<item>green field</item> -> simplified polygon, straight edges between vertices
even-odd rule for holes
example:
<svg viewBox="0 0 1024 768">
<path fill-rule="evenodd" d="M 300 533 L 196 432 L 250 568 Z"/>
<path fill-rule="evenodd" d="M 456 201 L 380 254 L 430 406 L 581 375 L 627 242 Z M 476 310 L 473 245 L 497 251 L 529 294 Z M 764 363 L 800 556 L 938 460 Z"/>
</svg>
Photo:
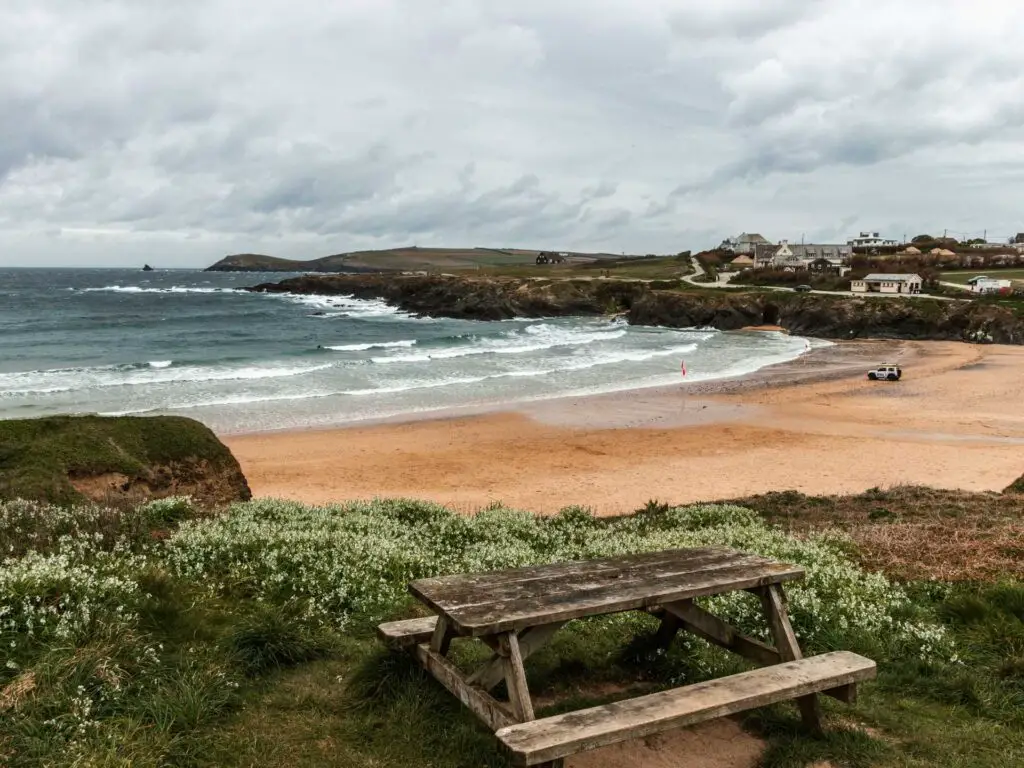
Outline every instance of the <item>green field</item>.
<svg viewBox="0 0 1024 768">
<path fill-rule="evenodd" d="M 673 257 L 641 258 L 607 258 L 586 262 L 571 261 L 561 264 L 536 265 L 532 261 L 480 267 L 476 269 L 458 271 L 473 274 L 516 277 L 577 278 L 594 278 L 606 275 L 610 278 L 648 280 L 675 280 L 693 272 L 690 257 Z"/>
<path fill-rule="evenodd" d="M 998 279 L 1009 279 L 1020 282 L 1024 282 L 1024 269 L 1000 270 L 993 269 L 988 271 L 980 270 L 966 271 L 960 270 L 941 273 L 941 280 L 966 285 L 971 278 L 979 276 L 986 276 Z"/>
</svg>

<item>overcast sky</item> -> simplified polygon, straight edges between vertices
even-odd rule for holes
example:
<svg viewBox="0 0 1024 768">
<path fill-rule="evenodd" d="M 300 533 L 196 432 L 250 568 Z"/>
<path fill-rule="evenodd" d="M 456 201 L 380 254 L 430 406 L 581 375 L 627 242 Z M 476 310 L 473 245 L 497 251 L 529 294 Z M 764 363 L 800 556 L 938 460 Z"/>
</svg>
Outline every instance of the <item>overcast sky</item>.
<svg viewBox="0 0 1024 768">
<path fill-rule="evenodd" d="M 1014 0 L 241 0 L 11 0 L 0 4 L 0 265 L 118 265 L 203 266 L 230 252 L 253 251 L 297 258 L 400 245 L 512 246 L 661 253 L 708 247 L 745 230 L 778 239 L 842 241 L 866 228 L 897 238 L 926 231 L 1001 237 L 1024 230 L 1024 4 Z"/>
</svg>

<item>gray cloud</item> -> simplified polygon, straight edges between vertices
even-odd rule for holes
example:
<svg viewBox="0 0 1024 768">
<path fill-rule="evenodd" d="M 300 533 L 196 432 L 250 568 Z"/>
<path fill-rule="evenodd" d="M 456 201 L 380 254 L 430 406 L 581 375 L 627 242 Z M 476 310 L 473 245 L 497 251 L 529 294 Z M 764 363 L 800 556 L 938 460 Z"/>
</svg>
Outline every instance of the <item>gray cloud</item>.
<svg viewBox="0 0 1024 768">
<path fill-rule="evenodd" d="M 410 0 L 364 0 L 315 5 L 282 0 L 107 0 L 43 0 L 0 7 L 0 264 L 135 263 L 139 252 L 162 254 L 169 264 L 199 265 L 229 250 L 261 250 L 295 257 L 407 243 L 522 246 L 666 253 L 707 246 L 741 230 L 760 230 L 770 237 L 844 237 L 859 228 L 918 231 L 948 228 L 1004 234 L 1024 228 L 1005 190 L 1024 176 L 1024 51 L 1018 43 L 1024 12 L 1011 2 L 893 0 L 866 13 L 858 0 L 723 0 L 712 4 L 669 0 L 524 0 L 513 5 L 461 0 L 427 4 Z"/>
</svg>

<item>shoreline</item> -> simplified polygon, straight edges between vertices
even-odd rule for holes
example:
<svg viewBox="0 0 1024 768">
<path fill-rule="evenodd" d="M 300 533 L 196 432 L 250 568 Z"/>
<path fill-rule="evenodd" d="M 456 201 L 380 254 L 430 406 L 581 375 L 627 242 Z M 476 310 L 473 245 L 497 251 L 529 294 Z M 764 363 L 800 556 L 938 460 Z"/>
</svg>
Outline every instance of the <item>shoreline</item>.
<svg viewBox="0 0 1024 768">
<path fill-rule="evenodd" d="M 865 370 L 880 360 L 879 353 L 867 354 L 863 350 L 877 350 L 881 346 L 899 349 L 905 342 L 894 340 L 834 341 L 817 340 L 825 342 L 823 346 L 813 347 L 790 360 L 768 364 L 751 372 L 696 381 L 681 380 L 677 383 L 627 387 L 604 392 L 562 393 L 521 400 L 449 406 L 368 418 L 334 424 L 233 431 L 229 430 L 215 430 L 222 440 L 254 437 L 262 435 L 281 435 L 339 431 L 408 423 L 437 422 L 505 413 L 527 413 L 541 412 L 570 403 L 613 401 L 619 398 L 655 397 L 682 389 L 688 394 L 705 395 L 733 391 L 739 388 L 748 389 L 775 386 L 845 375 L 859 366 Z M 746 328 L 725 333 L 768 332 L 788 333 L 777 327 L 765 326 Z M 826 370 L 807 370 L 824 364 Z"/>
<path fill-rule="evenodd" d="M 941 342 L 868 342 L 842 343 L 738 379 L 530 403 L 501 411 L 335 428 L 223 437 L 241 463 L 255 495 L 321 503 L 390 496 L 429 499 L 469 513 L 495 502 L 547 514 L 569 505 L 588 506 L 603 515 L 628 514 L 652 499 L 684 504 L 790 489 L 812 494 L 852 493 L 901 483 L 997 492 L 1021 475 L 1024 407 L 1016 395 L 1024 348 Z M 870 382 L 863 376 L 867 366 L 898 357 L 906 375 L 900 383 Z"/>
</svg>

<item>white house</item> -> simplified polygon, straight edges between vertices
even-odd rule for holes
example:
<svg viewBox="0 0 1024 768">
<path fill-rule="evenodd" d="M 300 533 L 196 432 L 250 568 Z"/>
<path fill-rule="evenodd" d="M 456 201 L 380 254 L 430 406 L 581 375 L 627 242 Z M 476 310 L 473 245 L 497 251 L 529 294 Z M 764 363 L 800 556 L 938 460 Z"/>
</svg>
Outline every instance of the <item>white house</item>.
<svg viewBox="0 0 1024 768">
<path fill-rule="evenodd" d="M 861 279 L 851 281 L 851 291 L 863 293 L 906 294 L 920 294 L 923 284 L 922 278 L 916 274 L 870 274 Z"/>
<path fill-rule="evenodd" d="M 1012 280 L 992 278 L 985 276 L 978 276 L 966 281 L 972 292 L 980 294 L 1011 292 L 1013 287 Z"/>
<path fill-rule="evenodd" d="M 811 263 L 821 259 L 826 259 L 844 265 L 848 263 L 852 254 L 852 247 L 847 245 L 829 244 L 792 244 L 787 240 L 783 240 L 773 250 L 759 255 L 755 258 L 759 266 L 780 269 L 796 270 L 807 269 Z"/>
<path fill-rule="evenodd" d="M 848 245 L 854 248 L 861 248 L 894 247 L 898 245 L 897 240 L 882 238 L 879 232 L 860 232 L 858 237 L 853 238 L 848 241 Z"/>
</svg>

